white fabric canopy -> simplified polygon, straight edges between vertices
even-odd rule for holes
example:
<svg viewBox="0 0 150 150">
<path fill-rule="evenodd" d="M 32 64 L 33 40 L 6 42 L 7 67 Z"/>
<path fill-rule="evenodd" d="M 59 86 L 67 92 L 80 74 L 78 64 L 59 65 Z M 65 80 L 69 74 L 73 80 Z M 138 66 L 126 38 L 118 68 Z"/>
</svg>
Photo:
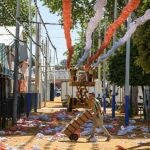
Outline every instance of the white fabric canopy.
<svg viewBox="0 0 150 150">
<path fill-rule="evenodd" d="M 12 45 L 14 42 L 15 38 L 5 29 L 7 28 L 15 37 L 16 35 L 16 27 L 14 26 L 5 26 L 7 27 L 5 28 L 4 26 L 0 26 L 0 43 L 2 43 L 6 45 L 7 46 Z M 20 38 L 22 41 L 22 36 L 23 28 L 21 25 L 20 30 L 20 34 L 19 32 Z"/>
</svg>

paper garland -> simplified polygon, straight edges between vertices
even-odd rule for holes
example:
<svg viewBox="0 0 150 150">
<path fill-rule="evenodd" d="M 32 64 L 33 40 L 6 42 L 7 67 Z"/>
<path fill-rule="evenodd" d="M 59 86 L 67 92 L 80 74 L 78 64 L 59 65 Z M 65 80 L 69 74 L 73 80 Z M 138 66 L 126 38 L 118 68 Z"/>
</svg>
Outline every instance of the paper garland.
<svg viewBox="0 0 150 150">
<path fill-rule="evenodd" d="M 98 61 L 96 61 L 98 62 L 94 64 L 94 67 L 97 67 L 99 63 L 103 61 L 103 60 L 107 58 L 115 52 L 115 50 L 124 44 L 133 34 L 136 30 L 138 26 L 142 25 L 143 24 L 147 21 L 150 20 L 150 9 L 149 9 L 147 10 L 146 10 L 144 15 L 138 18 L 129 24 L 129 28 L 125 35 L 117 42 L 115 42 L 111 49 L 105 54 L 99 57 Z"/>
<path fill-rule="evenodd" d="M 118 16 L 117 20 L 113 21 L 115 22 L 111 24 L 108 28 L 105 35 L 105 38 L 101 46 L 97 51 L 95 55 L 91 56 L 88 60 L 86 66 L 85 64 L 85 68 L 89 68 L 89 67 L 92 63 L 94 60 L 98 59 L 98 58 L 100 55 L 108 45 L 110 42 L 111 38 L 112 38 L 114 33 L 128 17 L 132 11 L 134 11 L 138 6 L 140 2 L 140 0 L 131 0 L 124 8 L 121 13 L 119 17 Z"/>
<path fill-rule="evenodd" d="M 71 0 L 62 0 L 63 6 L 63 12 L 64 28 L 64 32 L 66 40 L 66 42 L 69 54 L 68 53 L 67 64 L 67 68 L 70 68 L 70 65 L 72 57 L 74 51 L 73 49 L 72 42 L 70 34 L 71 24 L 72 24 L 71 17 L 71 4 L 72 6 Z"/>
<path fill-rule="evenodd" d="M 107 0 L 96 0 L 96 2 L 94 6 L 94 9 L 96 13 L 95 13 L 94 17 L 91 18 L 88 24 L 88 26 L 86 30 L 86 43 L 84 49 L 84 53 L 83 55 L 78 61 L 77 67 L 79 67 L 83 61 L 86 61 L 84 60 L 88 57 L 90 49 L 91 49 L 92 41 L 91 37 L 93 32 L 94 32 L 95 28 L 97 27 L 99 22 L 102 18 L 104 14 L 104 6 L 106 6 L 107 2 Z"/>
</svg>

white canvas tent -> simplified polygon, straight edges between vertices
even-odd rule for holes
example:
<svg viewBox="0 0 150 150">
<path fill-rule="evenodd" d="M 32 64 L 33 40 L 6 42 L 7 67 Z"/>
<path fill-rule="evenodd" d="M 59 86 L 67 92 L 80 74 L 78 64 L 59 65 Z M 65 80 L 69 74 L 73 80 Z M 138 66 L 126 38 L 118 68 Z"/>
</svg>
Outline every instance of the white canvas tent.
<svg viewBox="0 0 150 150">
<path fill-rule="evenodd" d="M 0 26 L 0 43 L 6 44 L 4 45 L 6 46 L 10 46 L 14 43 L 15 39 L 13 36 L 14 35 L 15 37 L 16 35 L 16 27 L 14 26 L 6 26 L 6 29 L 4 26 Z M 24 27 L 20 26 L 20 33 L 19 33 L 21 41 L 23 38 L 23 28 Z M 13 35 L 12 35 L 6 30 L 8 29 Z"/>
</svg>

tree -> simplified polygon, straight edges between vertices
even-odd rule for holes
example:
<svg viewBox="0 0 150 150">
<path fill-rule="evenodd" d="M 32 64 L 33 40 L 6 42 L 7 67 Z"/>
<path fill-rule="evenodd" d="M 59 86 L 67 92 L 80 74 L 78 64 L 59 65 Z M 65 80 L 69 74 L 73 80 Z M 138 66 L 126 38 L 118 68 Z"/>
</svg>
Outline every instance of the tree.
<svg viewBox="0 0 150 150">
<path fill-rule="evenodd" d="M 72 0 L 72 13 L 73 27 L 76 27 L 80 25 L 83 30 L 86 27 L 89 20 L 93 15 L 94 13 L 93 7 L 94 7 L 96 0 Z M 51 13 L 57 13 L 60 17 L 61 15 L 61 20 L 60 20 L 62 23 L 62 0 L 40 0 L 44 2 L 44 6 L 45 5 L 49 8 Z M 112 22 L 113 19 L 114 9 L 114 1 L 110 0 L 107 3 L 105 14 Z M 118 12 L 120 12 L 122 8 L 125 4 L 124 1 L 118 1 Z"/>
<path fill-rule="evenodd" d="M 16 16 L 16 8 L 17 0 L 4 0 L 6 1 L 0 0 L 0 23 L 1 21 L 2 25 L 9 26 L 15 26 L 16 24 L 16 20 L 14 19 Z M 19 23 L 20 21 L 21 25 L 23 25 L 25 29 L 23 35 L 24 41 L 27 40 L 28 34 L 29 36 L 29 31 L 28 26 L 29 28 L 29 23 L 28 19 L 29 17 L 28 0 L 20 0 L 20 14 Z M 33 18 L 35 14 L 35 7 L 33 6 L 31 6 L 31 17 Z M 35 33 L 35 30 L 33 26 L 32 29 L 32 33 Z M 12 17 L 13 15 L 14 17 L 14 18 Z"/>
<path fill-rule="evenodd" d="M 145 72 L 150 73 L 150 45 L 149 40 L 150 42 L 150 30 L 149 25 L 150 27 L 150 21 L 147 22 L 143 25 L 138 28 L 133 38 L 134 40 L 134 44 L 137 48 L 138 52 L 138 56 L 137 54 L 135 61 L 136 65 L 140 66 Z M 146 9 L 150 8 L 150 1 L 146 0 L 143 0 L 140 7 L 137 12 L 138 15 L 142 15 L 145 11 Z"/>
<path fill-rule="evenodd" d="M 0 19 L 3 24 L 9 26 L 15 26 L 16 22 L 10 15 L 9 12 L 15 17 L 16 15 L 16 8 L 17 0 L 7 0 L 3 1 L 5 0 L 0 0 Z M 18 21 L 23 22 L 27 22 L 28 24 L 28 0 L 20 0 L 20 20 Z M 32 18 L 34 15 L 34 7 L 32 7 Z"/>
<path fill-rule="evenodd" d="M 62 66 L 66 66 L 66 59 L 64 59 L 60 61 L 60 65 Z"/>
<path fill-rule="evenodd" d="M 137 86 L 139 86 L 150 85 L 150 74 L 145 73 L 142 68 L 138 66 L 134 63 L 138 52 L 137 47 L 133 46 L 133 44 L 131 44 L 130 69 L 130 80 L 131 92 L 130 96 L 131 100 L 130 103 L 131 101 L 130 107 L 131 105 L 133 106 L 129 108 L 133 108 L 131 112 L 133 112 L 133 115 L 137 115 L 138 111 L 137 102 L 137 94 L 138 94 L 137 90 Z M 124 86 L 125 82 L 125 57 L 126 53 L 125 51 L 125 47 L 122 47 L 120 50 L 115 53 L 115 55 L 110 58 L 108 62 L 109 66 L 108 75 L 108 80 L 112 83 L 114 83 L 119 86 Z"/>
<path fill-rule="evenodd" d="M 109 69 L 108 80 L 112 83 L 114 83 L 119 86 L 123 86 L 124 85 L 125 77 L 125 49 L 123 46 L 120 50 L 115 53 L 115 55 L 110 58 L 108 62 L 109 64 Z M 137 48 L 131 44 L 131 48 L 130 65 L 130 85 L 136 86 L 137 85 L 150 85 L 150 74 L 145 73 L 141 67 L 135 65 L 135 63 L 134 63 L 138 52 Z"/>
</svg>

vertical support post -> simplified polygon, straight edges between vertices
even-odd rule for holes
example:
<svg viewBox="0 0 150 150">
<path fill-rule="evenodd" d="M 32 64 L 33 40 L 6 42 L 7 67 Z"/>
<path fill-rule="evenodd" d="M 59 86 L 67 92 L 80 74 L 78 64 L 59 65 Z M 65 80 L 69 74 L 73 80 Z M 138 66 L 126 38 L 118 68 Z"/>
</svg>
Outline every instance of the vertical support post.
<svg viewBox="0 0 150 150">
<path fill-rule="evenodd" d="M 36 44 L 36 54 L 37 62 L 35 63 L 36 65 L 36 72 L 35 77 L 36 75 L 35 80 L 35 84 L 36 92 L 39 93 L 39 48 Z M 37 29 L 36 42 L 39 43 L 39 24 L 37 24 Z"/>
<path fill-rule="evenodd" d="M 47 55 L 48 45 L 47 47 L 48 43 L 47 38 L 46 39 L 45 52 L 45 96 L 44 107 L 46 107 L 47 95 L 47 74 L 48 64 L 47 59 Z"/>
<path fill-rule="evenodd" d="M 130 104 L 129 100 L 130 102 L 129 93 L 129 78 L 130 64 L 130 38 L 126 43 L 126 60 L 125 75 L 125 126 L 128 126 L 129 124 L 129 102 Z M 129 26 L 130 20 L 130 18 L 131 20 L 130 15 L 127 20 L 127 29 L 129 29 Z"/>
<path fill-rule="evenodd" d="M 113 88 L 112 92 L 113 90 L 112 99 L 112 118 L 115 118 L 115 103 L 116 105 L 115 93 L 116 89 L 115 91 L 116 87 L 115 89 L 115 84 L 113 84 Z"/>
<path fill-rule="evenodd" d="M 103 110 L 105 114 L 106 112 L 106 74 L 105 69 L 106 65 L 106 61 L 103 61 Z"/>
<path fill-rule="evenodd" d="M 32 42 L 31 38 L 29 39 L 30 51 L 29 64 L 29 72 L 28 85 L 28 91 L 30 94 L 31 90 L 31 83 L 32 69 Z M 31 0 L 29 0 L 29 33 L 32 38 L 32 29 L 31 16 Z"/>
<path fill-rule="evenodd" d="M 103 110 L 105 114 L 106 112 L 106 69 L 105 71 L 106 65 L 106 60 L 104 60 L 103 63 Z M 106 33 L 106 30 L 107 20 L 106 18 L 105 26 L 104 33 Z M 103 52 L 106 53 L 106 51 Z"/>
<path fill-rule="evenodd" d="M 40 60 L 39 62 L 40 56 L 40 48 L 37 44 L 36 46 L 36 51 L 35 55 L 37 59 L 36 63 L 35 64 L 35 69 L 36 67 L 35 71 L 36 69 L 35 74 L 35 90 L 38 95 L 40 92 L 40 85 L 41 87 L 40 82 Z M 38 24 L 36 24 L 36 43 L 38 43 L 40 45 L 41 44 L 40 41 L 41 25 L 39 22 Z M 39 109 L 41 106 L 41 98 L 39 98 Z M 37 10 L 36 12 L 36 21 L 37 23 L 38 18 L 37 14 Z"/>
<path fill-rule="evenodd" d="M 56 80 L 55 75 L 55 50 L 54 53 L 54 98 L 55 96 L 55 91 L 56 89 L 55 84 Z"/>
<path fill-rule="evenodd" d="M 115 107 L 116 101 L 115 97 L 116 93 L 116 88 L 115 84 L 113 84 L 112 95 L 112 118 L 115 118 Z M 117 0 L 115 0 L 114 5 L 114 21 L 117 17 Z M 113 45 L 115 43 L 116 37 L 116 31 L 113 36 Z"/>
<path fill-rule="evenodd" d="M 41 83 L 41 87 L 42 91 L 41 92 L 41 96 L 44 101 L 44 106 L 45 104 L 45 54 L 44 56 L 45 52 L 45 45 L 44 40 L 41 41 L 42 53 L 43 51 L 42 55 L 42 59 L 41 63 L 43 67 L 41 67 L 41 75 L 40 79 Z M 43 82 L 43 77 L 44 79 L 44 85 Z"/>
<path fill-rule="evenodd" d="M 102 85 L 101 72 L 101 64 L 99 64 L 98 67 L 98 78 L 100 82 L 100 88 L 99 95 L 102 91 Z M 99 35 L 98 44 L 98 48 L 99 48 L 101 44 L 100 31 L 100 24 L 99 26 L 99 30 L 98 31 Z"/>
<path fill-rule="evenodd" d="M 49 49 L 50 51 L 49 47 L 49 43 L 47 38 L 47 100 L 49 100 L 49 98 L 50 92 L 49 94 L 50 90 L 50 57 L 49 56 L 50 54 Z"/>
<path fill-rule="evenodd" d="M 19 48 L 19 40 L 18 42 L 19 36 L 19 32 L 20 28 L 18 20 L 19 20 L 20 16 L 20 0 L 17 0 L 17 4 L 16 15 L 16 32 L 15 47 L 15 55 L 14 70 L 14 77 L 13 92 L 14 99 L 13 104 L 13 124 L 16 124 L 17 118 L 17 109 L 18 93 L 18 68 L 19 58 L 18 54 Z"/>
</svg>

